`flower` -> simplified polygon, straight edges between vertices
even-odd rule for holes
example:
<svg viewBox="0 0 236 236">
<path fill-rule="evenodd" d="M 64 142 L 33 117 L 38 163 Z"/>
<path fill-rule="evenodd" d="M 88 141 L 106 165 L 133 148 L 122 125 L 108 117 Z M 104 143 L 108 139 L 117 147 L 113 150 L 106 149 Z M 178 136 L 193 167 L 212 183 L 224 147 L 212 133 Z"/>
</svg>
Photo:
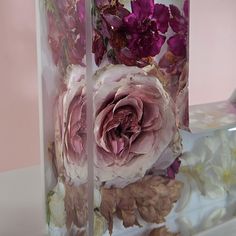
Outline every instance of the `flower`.
<svg viewBox="0 0 236 236">
<path fill-rule="evenodd" d="M 212 180 L 215 184 L 223 187 L 225 191 L 230 192 L 235 192 L 236 188 L 236 163 L 235 152 L 236 140 L 236 136 L 235 132 L 230 132 L 229 134 L 225 132 L 220 132 L 218 133 L 218 137 L 220 140 L 220 144 L 214 154 L 214 159 L 212 159 L 212 167 L 211 169 L 213 173 Z"/>
<path fill-rule="evenodd" d="M 163 88 L 158 78 L 151 75 L 139 68 L 119 65 L 115 66 L 108 66 L 97 72 L 94 77 L 96 81 L 94 99 L 95 118 L 94 130 L 97 153 L 95 159 L 96 173 L 98 178 L 102 181 L 112 180 L 117 177 L 129 180 L 129 179 L 142 177 L 145 173 L 159 158 L 164 151 L 172 141 L 177 132 L 175 119 L 174 108 L 171 100 Z M 173 156 L 168 156 L 160 162 L 159 169 L 165 169 L 174 161 Z"/>
<path fill-rule="evenodd" d="M 65 208 L 67 217 L 66 219 L 66 223 L 67 229 L 72 229 L 70 228 L 74 225 L 79 229 L 86 229 L 86 227 L 88 223 L 88 187 L 87 183 L 78 186 L 73 184 L 72 185 L 68 184 L 65 183 L 66 194 L 65 195 Z"/>
<path fill-rule="evenodd" d="M 124 17 L 124 21 L 125 25 L 124 27 L 127 32 L 128 43 L 127 47 L 134 56 L 139 59 L 151 56 L 152 57 L 156 56 L 160 51 L 165 41 L 165 36 L 161 34 L 166 33 L 168 28 L 169 12 L 168 7 L 162 4 L 154 4 L 154 0 L 132 0 L 131 3 L 132 12 L 128 15 Z"/>
<path fill-rule="evenodd" d="M 179 77 L 182 72 L 187 60 L 188 35 L 189 33 L 189 17 L 188 13 L 189 9 L 189 0 L 185 0 L 183 8 L 183 16 L 178 8 L 179 7 L 173 6 L 175 5 L 170 5 L 170 11 L 171 15 L 170 16 L 169 23 L 171 27 L 174 32 L 174 35 L 172 36 L 167 40 L 168 48 L 167 52 L 163 55 L 158 64 L 159 64 L 160 68 L 165 69 L 166 73 L 172 75 L 172 77 L 175 76 Z M 175 84 L 177 84 L 176 81 Z"/>
<path fill-rule="evenodd" d="M 107 2 L 96 1 L 97 17 L 95 28 L 95 35 L 93 43 L 93 51 L 95 54 L 95 60 L 97 65 L 100 65 L 102 59 L 106 52 L 109 60 L 115 64 L 124 64 L 129 66 L 136 65 L 140 67 L 144 67 L 152 61 L 152 57 L 158 55 L 164 43 L 166 38 L 164 35 L 167 31 L 168 27 L 169 15 L 168 7 L 162 4 L 154 4 L 154 0 L 133 0 L 131 3 L 132 12 L 129 12 L 119 1 Z M 102 50 L 97 45 L 98 41 L 101 45 L 103 41 Z M 107 47 L 110 50 L 107 52 Z"/>
<path fill-rule="evenodd" d="M 63 176 L 72 180 L 78 179 L 80 181 L 86 180 L 87 176 L 87 167 L 86 144 L 86 107 L 85 84 L 85 80 L 84 76 L 85 70 L 83 67 L 77 66 L 73 66 L 68 69 L 68 73 L 65 81 L 66 85 L 62 92 L 60 93 L 56 107 L 55 128 L 55 144 L 56 156 L 55 163 L 59 176 Z"/>
<path fill-rule="evenodd" d="M 113 218 L 116 214 L 123 222 L 124 227 L 131 227 L 135 225 L 140 226 L 138 218 L 140 217 L 148 223 L 162 223 L 165 221 L 165 217 L 169 214 L 172 208 L 174 203 L 179 199 L 182 186 L 181 182 L 158 176 L 146 176 L 139 180 L 134 183 L 130 184 L 123 188 L 115 188 L 113 187 L 109 189 L 104 187 L 101 188 L 102 202 L 101 201 L 100 211 L 103 216 L 107 220 L 108 224 L 109 233 L 112 234 L 113 224 Z"/>
<path fill-rule="evenodd" d="M 46 0 L 46 7 L 48 19 L 48 41 L 51 48 L 53 60 L 55 64 L 59 66 L 62 71 L 65 72 L 68 65 L 73 64 L 78 64 L 84 66 L 84 60 L 86 48 L 85 29 L 85 0 Z"/>
<path fill-rule="evenodd" d="M 50 230 L 53 236 L 56 231 L 63 233 L 67 228 L 69 235 L 84 235 L 87 226 L 88 216 L 88 191 L 87 184 L 78 185 L 70 184 L 62 181 L 62 179 L 58 179 L 58 182 L 56 186 L 53 190 L 49 192 L 48 197 L 48 219 Z"/>
<path fill-rule="evenodd" d="M 172 29 L 176 34 L 173 36 L 169 38 L 167 42 L 170 50 L 174 55 L 182 57 L 185 57 L 187 52 L 186 48 L 187 48 L 188 39 L 188 35 L 189 15 L 189 0 L 185 0 L 183 8 L 183 14 L 184 12 L 183 16 L 180 11 L 176 6 L 172 5 L 170 5 L 171 18 L 170 18 L 169 22 Z"/>
<path fill-rule="evenodd" d="M 195 143 L 193 149 L 183 155 L 183 164 L 187 164 L 181 168 L 181 172 L 183 172 L 196 181 L 197 184 L 202 194 L 212 197 L 218 197 L 227 194 L 235 193 L 236 187 L 236 158 L 234 157 L 234 153 L 236 142 L 236 133 L 227 131 L 215 131 L 210 136 L 201 138 Z"/>
<path fill-rule="evenodd" d="M 61 228 L 65 226 L 66 222 L 66 214 L 64 201 L 65 195 L 65 188 L 63 183 L 62 182 L 58 182 L 58 183 L 54 189 L 52 190 L 54 191 L 49 192 L 47 200 L 48 204 L 47 216 L 48 220 L 48 224 L 53 227 L 59 227 Z"/>
<path fill-rule="evenodd" d="M 147 174 L 164 176 L 169 178 L 174 179 L 179 170 L 181 163 L 180 159 L 178 158 L 181 156 L 183 147 L 182 146 L 182 139 L 178 131 L 176 133 L 168 147 L 163 151 L 159 158 L 154 164 L 151 168 L 152 169 L 148 170 Z M 170 163 L 169 159 L 173 161 Z M 162 167 L 161 169 L 159 168 Z"/>
<path fill-rule="evenodd" d="M 174 35 L 170 37 L 167 41 L 168 46 L 167 51 L 162 57 L 158 63 L 158 64 L 166 78 L 167 90 L 170 95 L 173 99 L 175 103 L 179 128 L 189 130 L 189 115 L 188 106 L 189 108 L 188 99 L 188 64 L 187 55 L 188 39 L 188 35 L 189 13 L 188 15 L 189 7 L 189 0 L 185 0 L 183 8 L 183 15 L 177 6 L 171 5 L 169 6 L 170 10 L 170 16 L 169 23 L 171 27 L 174 32 Z"/>
<path fill-rule="evenodd" d="M 93 45 L 93 52 L 95 55 L 95 61 L 97 65 L 100 65 L 104 56 L 107 51 L 108 45 L 108 41 L 112 47 L 109 51 L 107 55 L 111 61 L 118 61 L 115 59 L 116 55 L 112 55 L 118 53 L 122 49 L 126 43 L 125 35 L 125 31 L 123 29 L 123 18 L 129 14 L 129 12 L 118 0 L 110 2 L 111 1 L 104 1 L 96 0 L 95 4 L 97 11 L 95 11 L 96 15 L 95 20 L 94 32 Z"/>
</svg>

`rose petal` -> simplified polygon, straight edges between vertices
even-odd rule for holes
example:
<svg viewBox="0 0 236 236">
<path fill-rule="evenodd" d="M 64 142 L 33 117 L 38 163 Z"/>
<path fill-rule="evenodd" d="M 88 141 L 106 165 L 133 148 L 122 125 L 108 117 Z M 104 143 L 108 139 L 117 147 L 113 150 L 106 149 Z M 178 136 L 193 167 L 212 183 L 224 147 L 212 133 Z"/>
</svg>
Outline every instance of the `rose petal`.
<svg viewBox="0 0 236 236">
<path fill-rule="evenodd" d="M 167 42 L 171 52 L 177 56 L 184 57 L 186 54 L 186 40 L 184 36 L 180 35 L 175 35 L 170 38 L 169 39 Z"/>
<path fill-rule="evenodd" d="M 147 18 L 153 15 L 154 7 L 154 0 L 134 0 L 136 1 L 131 1 L 131 5 L 132 11 L 137 17 L 138 18 L 142 20 L 142 19 Z"/>
<path fill-rule="evenodd" d="M 130 152 L 138 154 L 143 154 L 150 153 L 153 147 L 154 141 L 154 136 L 153 132 L 144 132 L 138 136 L 130 149 Z"/>
<path fill-rule="evenodd" d="M 168 29 L 169 16 L 170 16 L 168 7 L 164 6 L 166 5 L 160 4 L 155 4 L 154 12 L 153 16 L 157 19 L 157 22 L 158 30 L 163 33 L 166 33 Z"/>
</svg>

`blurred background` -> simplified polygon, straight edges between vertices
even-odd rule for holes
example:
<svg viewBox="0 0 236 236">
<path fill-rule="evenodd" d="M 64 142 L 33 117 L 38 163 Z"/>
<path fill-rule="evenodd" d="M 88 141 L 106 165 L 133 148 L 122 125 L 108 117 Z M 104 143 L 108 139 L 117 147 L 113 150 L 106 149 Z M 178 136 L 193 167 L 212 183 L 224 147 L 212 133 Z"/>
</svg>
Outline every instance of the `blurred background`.
<svg viewBox="0 0 236 236">
<path fill-rule="evenodd" d="M 0 172 L 36 165 L 40 164 L 39 151 L 39 129 L 38 98 L 38 88 L 36 58 L 35 8 L 33 0 L 16 1 L 14 0 L 1 0 L 0 3 L 0 74 L 1 83 L 0 88 L 0 107 L 1 111 L 0 128 Z M 236 32 L 235 28 L 236 16 L 236 0 L 191 0 L 190 64 L 190 104 L 197 104 L 218 101 L 227 99 L 236 87 L 236 62 L 235 58 L 236 52 Z"/>
</svg>

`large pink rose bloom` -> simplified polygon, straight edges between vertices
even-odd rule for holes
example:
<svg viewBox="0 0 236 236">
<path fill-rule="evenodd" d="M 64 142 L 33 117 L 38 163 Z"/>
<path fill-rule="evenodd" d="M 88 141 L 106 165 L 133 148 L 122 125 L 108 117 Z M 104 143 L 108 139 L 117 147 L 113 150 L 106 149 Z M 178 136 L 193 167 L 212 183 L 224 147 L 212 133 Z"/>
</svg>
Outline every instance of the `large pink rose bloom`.
<svg viewBox="0 0 236 236">
<path fill-rule="evenodd" d="M 73 180 L 77 177 L 80 181 L 82 180 L 86 180 L 87 176 L 87 168 L 86 145 L 86 107 L 85 80 L 84 76 L 85 72 L 85 69 L 79 66 L 73 66 L 68 69 L 68 73 L 65 82 L 65 87 L 62 92 L 59 96 L 56 108 L 55 142 L 56 154 L 56 165 L 58 170 L 58 174 L 64 176 Z"/>
<path fill-rule="evenodd" d="M 145 72 L 146 68 L 142 69 L 135 67 L 129 67 L 121 65 L 110 66 L 96 73 L 95 77 L 96 81 L 94 98 L 95 120 L 95 136 L 96 148 L 95 165 L 96 167 L 95 174 L 100 181 L 104 181 L 117 179 L 124 179 L 128 180 L 142 177 L 146 172 L 149 169 L 158 161 L 158 169 L 166 169 L 173 161 L 173 155 L 166 156 L 164 161 L 159 160 L 162 154 L 172 141 L 176 131 L 176 124 L 173 103 L 160 82 L 157 77 L 152 76 Z"/>
</svg>

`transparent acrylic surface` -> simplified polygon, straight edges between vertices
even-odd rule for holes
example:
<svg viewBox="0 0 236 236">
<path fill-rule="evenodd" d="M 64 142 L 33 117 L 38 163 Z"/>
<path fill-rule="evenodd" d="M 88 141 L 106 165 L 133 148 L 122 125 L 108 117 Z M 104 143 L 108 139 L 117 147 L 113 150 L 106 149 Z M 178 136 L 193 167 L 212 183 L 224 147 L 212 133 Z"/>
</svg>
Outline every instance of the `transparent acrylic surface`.
<svg viewBox="0 0 236 236">
<path fill-rule="evenodd" d="M 181 235 L 191 235 L 200 234 L 206 231 L 205 235 L 211 235 L 209 229 L 222 224 L 230 220 L 235 217 L 236 209 L 235 192 L 236 188 L 235 162 L 236 132 L 235 128 L 219 128 L 216 130 L 210 130 L 200 133 L 192 133 L 182 132 L 184 152 L 181 158 L 182 164 L 177 178 L 180 178 L 184 183 L 184 189 L 181 197 L 177 205 L 177 212 L 180 214 L 176 221 L 178 225 Z M 209 234 L 206 232 L 209 230 Z"/>
<path fill-rule="evenodd" d="M 93 2 L 82 0 L 39 0 L 41 55 L 41 77 L 43 106 L 44 162 L 45 184 L 46 195 L 45 199 L 48 234 L 52 236 L 113 235 L 145 236 L 166 235 L 193 235 L 226 221 L 235 215 L 234 189 L 236 182 L 235 174 L 236 136 L 233 122 L 210 130 L 207 126 L 202 127 L 196 132 L 189 133 L 188 96 L 188 47 L 189 1 L 185 0 L 132 0 L 97 0 Z M 201 117 L 196 118 L 196 114 L 190 113 L 190 126 L 200 124 Z M 201 114 L 206 114 L 210 109 L 206 108 Z M 231 103 L 230 112 L 236 107 Z"/>
<path fill-rule="evenodd" d="M 88 231 L 88 172 L 87 151 L 86 146 L 87 140 L 86 115 L 86 63 L 85 58 L 86 50 L 85 1 L 59 1 L 50 0 L 46 1 L 39 1 L 40 23 L 40 34 L 41 76 L 43 115 L 42 113 L 44 156 L 45 190 L 45 211 L 47 223 L 47 230 L 49 235 L 86 235 Z"/>
</svg>

